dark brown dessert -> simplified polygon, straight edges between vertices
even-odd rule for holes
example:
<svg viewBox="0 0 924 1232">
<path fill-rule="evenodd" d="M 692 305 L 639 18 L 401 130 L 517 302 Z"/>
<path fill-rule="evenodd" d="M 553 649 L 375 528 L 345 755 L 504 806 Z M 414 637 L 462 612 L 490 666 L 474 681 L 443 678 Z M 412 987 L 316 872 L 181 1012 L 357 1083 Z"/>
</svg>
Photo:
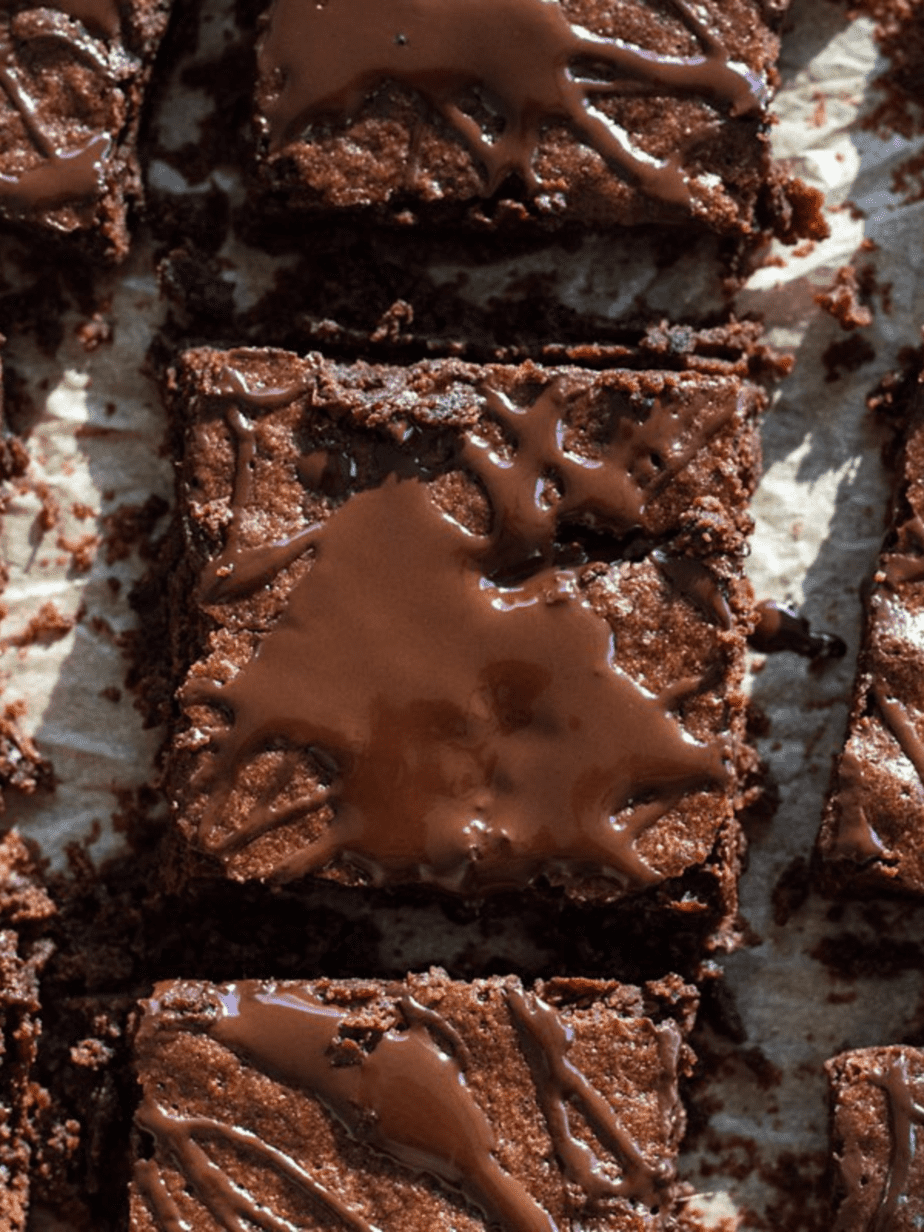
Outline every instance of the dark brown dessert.
<svg viewBox="0 0 924 1232">
<path fill-rule="evenodd" d="M 895 1046 L 863 1049 L 844 1053 L 827 1062 L 833 1105 L 832 1137 L 836 1168 L 834 1232 L 909 1232 L 920 1227 L 924 1216 L 924 1158 L 917 1154 L 917 1140 L 924 1121 L 924 1054 L 917 1048 Z"/>
<path fill-rule="evenodd" d="M 836 766 L 832 790 L 819 835 L 818 848 L 824 880 L 831 890 L 924 894 L 924 851 L 920 839 L 921 810 L 924 805 L 924 641 L 921 624 L 924 617 L 924 414 L 924 401 L 917 386 L 905 404 L 890 531 L 867 600 L 866 622 L 845 747 Z"/>
<path fill-rule="evenodd" d="M 302 209 L 363 210 L 406 224 L 414 220 L 463 219 L 484 225 L 529 219 L 548 225 L 571 221 L 598 227 L 695 219 L 721 232 L 743 234 L 761 230 L 760 207 L 776 191 L 769 162 L 767 105 L 773 88 L 778 43 L 757 0 L 651 5 L 640 0 L 555 2 L 544 0 L 454 0 L 420 5 L 407 0 L 335 0 L 323 5 L 277 0 L 269 7 L 258 49 L 257 124 L 263 180 L 271 202 Z"/>
<path fill-rule="evenodd" d="M 29 1171 L 33 1147 L 33 1122 L 43 1096 L 32 1075 L 40 1032 L 39 976 L 50 952 L 50 943 L 41 936 L 55 908 L 43 889 L 29 853 L 14 831 L 0 837 L 0 1225 L 9 1232 L 25 1230 L 28 1213 L 30 1180 Z"/>
<path fill-rule="evenodd" d="M 0 217 L 46 234 L 79 236 L 90 256 L 123 259 L 128 250 L 127 212 L 141 197 L 141 177 L 136 145 L 144 93 L 160 40 L 166 27 L 170 0 L 54 0 L 48 5 L 13 0 L 0 14 L 2 53 L 0 73 Z"/>
<path fill-rule="evenodd" d="M 427 883 L 468 897 L 545 881 L 579 896 L 612 899 L 656 888 L 706 866 L 732 894 L 740 844 L 735 813 L 743 735 L 742 662 L 751 598 L 740 569 L 757 458 L 755 419 L 764 394 L 736 377 L 434 362 L 402 367 L 340 364 L 278 351 L 188 352 L 174 378 L 173 410 L 185 440 L 179 494 L 182 563 L 170 581 L 179 702 L 167 775 L 187 870 L 289 882 L 313 872 L 351 885 Z"/>
<path fill-rule="evenodd" d="M 674 1162 L 685 1122 L 676 1084 L 693 1059 L 683 1040 L 695 1007 L 695 992 L 674 976 L 642 990 L 609 982 L 552 980 L 528 991 L 513 977 L 455 983 L 438 970 L 393 984 L 374 981 L 210 984 L 183 981 L 159 986 L 146 1008 L 135 1046 L 143 1097 L 136 1116 L 139 1137 L 132 1196 L 131 1229 L 215 1228 L 250 1223 L 270 1230 L 303 1225 L 306 1218 L 359 1232 L 380 1228 L 500 1228 L 510 1232 L 548 1232 L 573 1227 L 612 1232 L 673 1227 L 678 1195 Z"/>
</svg>

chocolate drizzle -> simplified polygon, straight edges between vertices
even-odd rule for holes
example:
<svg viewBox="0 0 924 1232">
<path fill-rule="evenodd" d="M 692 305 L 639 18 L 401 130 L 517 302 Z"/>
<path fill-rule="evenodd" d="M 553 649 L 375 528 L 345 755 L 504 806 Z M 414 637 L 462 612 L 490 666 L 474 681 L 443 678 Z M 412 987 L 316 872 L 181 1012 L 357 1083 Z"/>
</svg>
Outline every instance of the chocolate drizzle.
<svg viewBox="0 0 924 1232">
<path fill-rule="evenodd" d="M 612 630 L 590 607 L 583 571 L 548 565 L 560 510 L 619 526 L 634 525 L 643 509 L 648 470 L 633 465 L 651 444 L 638 423 L 593 465 L 566 454 L 562 441 L 564 409 L 552 385 L 524 411 L 491 392 L 485 398 L 495 417 L 517 428 L 513 457 L 499 455 L 474 434 L 462 448 L 462 460 L 482 481 L 494 509 L 491 534 L 474 536 L 437 507 L 420 475 L 389 475 L 379 487 L 354 493 L 325 520 L 268 545 L 241 546 L 239 517 L 250 497 L 254 431 L 237 406 L 228 415 L 239 441 L 234 516 L 224 550 L 203 574 L 203 595 L 214 603 L 251 590 L 311 547 L 311 567 L 293 586 L 285 610 L 246 664 L 227 682 L 190 678 L 183 697 L 233 717 L 210 733 L 213 756 L 202 761 L 209 799 L 197 828 L 200 848 L 226 859 L 270 830 L 312 817 L 313 835 L 274 854 L 274 876 L 288 880 L 338 864 L 377 884 L 423 880 L 460 893 L 524 886 L 540 875 L 605 876 L 630 889 L 661 879 L 636 849 L 637 838 L 691 792 L 724 788 L 729 778 L 723 741 L 700 745 L 686 735 L 671 711 L 703 685 L 697 680 L 679 682 L 654 697 L 615 666 Z M 243 812 L 231 803 L 242 769 L 269 747 L 278 750 L 278 769 Z M 309 751 L 314 774 L 299 798 L 284 790 Z M 693 447 L 663 438 L 661 479 Z M 546 508 L 541 482 L 551 459 L 561 494 L 553 509 Z M 491 579 L 510 570 L 527 578 L 506 587 Z M 692 435 L 701 445 L 711 423 Z"/>
<path fill-rule="evenodd" d="M 261 74 L 280 89 L 266 109 L 271 150 L 279 151 L 311 122 L 332 117 L 353 121 L 366 100 L 385 82 L 397 82 L 415 92 L 457 133 L 485 168 L 484 193 L 491 196 L 509 173 L 516 172 L 532 192 L 539 187 L 532 163 L 544 123 L 564 120 L 583 141 L 655 199 L 688 207 L 690 193 L 679 149 L 662 162 L 633 147 L 630 135 L 594 106 L 595 99 L 622 94 L 688 94 L 705 96 L 738 117 L 763 111 L 767 87 L 745 67 L 731 62 L 719 37 L 704 24 L 688 0 L 672 0 L 673 8 L 704 50 L 690 57 L 657 54 L 571 24 L 556 0 L 333 0 L 321 5 L 303 0 L 275 0 L 259 54 Z M 465 94 L 473 90 L 503 124 L 494 138 L 462 107 Z M 604 75 L 585 75 L 587 64 L 603 67 Z"/>
<path fill-rule="evenodd" d="M 380 1232 L 285 1154 L 244 1129 L 227 1125 L 215 1118 L 172 1116 L 148 1095 L 136 1111 L 136 1125 L 155 1138 L 161 1149 L 178 1167 L 199 1199 L 220 1226 L 230 1232 L 244 1232 L 243 1220 L 268 1232 L 291 1232 L 291 1224 L 276 1217 L 230 1181 L 201 1145 L 200 1139 L 223 1142 L 256 1159 L 300 1190 L 313 1206 L 334 1217 L 350 1232 Z M 190 1225 L 185 1222 L 154 1161 L 140 1161 L 135 1166 L 134 1183 L 144 1195 L 162 1232 L 186 1232 Z"/>
<path fill-rule="evenodd" d="M 0 87 L 18 113 L 32 143 L 42 159 L 38 164 L 13 175 L 0 173 L 0 201 L 16 209 L 49 209 L 95 196 L 100 188 L 100 169 L 112 146 L 112 136 L 105 132 L 94 134 L 82 145 L 72 149 L 60 148 L 46 135 L 40 122 L 38 105 L 31 96 L 14 63 L 13 36 L 6 30 L 0 36 Z M 89 63 L 105 77 L 110 71 L 107 58 L 89 38 L 76 35 L 67 23 L 48 14 L 29 20 L 28 36 L 64 42 L 78 57 Z M 63 12 L 78 18 L 106 34 L 114 34 L 118 28 L 118 12 L 108 0 L 62 0 L 57 7 Z"/>
<path fill-rule="evenodd" d="M 616 1116 L 613 1108 L 567 1057 L 573 1034 L 552 1008 L 535 996 L 510 987 L 507 991 L 508 1006 L 520 1036 L 536 1088 L 537 1096 L 558 1156 L 568 1177 L 593 1201 L 616 1197 L 637 1199 L 649 1206 L 657 1206 L 673 1178 L 670 1168 L 649 1165 Z M 618 1181 L 607 1177 L 591 1149 L 571 1133 L 568 1118 L 569 1103 L 579 1109 L 599 1139 L 620 1163 L 624 1174 Z M 681 1036 L 673 1024 L 664 1025 L 660 1039 L 674 1054 L 667 1059 L 666 1071 L 674 1073 Z"/>
<path fill-rule="evenodd" d="M 907 1198 L 911 1169 L 915 1159 L 917 1143 L 916 1126 L 924 1126 L 924 1107 L 915 1098 L 910 1085 L 905 1055 L 901 1055 L 874 1079 L 887 1094 L 893 1145 L 887 1181 L 869 1232 L 887 1232 L 903 1200 Z"/>
<path fill-rule="evenodd" d="M 439 1012 L 406 995 L 396 1000 L 394 1025 L 369 1032 L 363 1045 L 349 1029 L 349 1010 L 322 1000 L 307 986 L 287 985 L 277 988 L 245 980 L 218 993 L 221 1009 L 207 1028 L 212 1037 L 256 1070 L 290 1090 L 307 1092 L 354 1139 L 414 1173 L 423 1173 L 477 1207 L 488 1221 L 510 1232 L 557 1232 L 556 1222 L 497 1160 L 494 1132 L 467 1084 L 468 1050 L 454 1027 Z M 540 1108 L 566 1176 L 581 1187 L 589 1204 L 613 1198 L 658 1205 L 673 1175 L 668 1167 L 649 1165 L 610 1104 L 569 1059 L 573 1032 L 550 1005 L 508 980 L 503 993 L 531 1071 Z M 188 1188 L 228 1232 L 239 1232 L 243 1219 L 274 1232 L 291 1226 L 261 1205 L 258 1211 L 253 1199 L 210 1158 L 204 1146 L 211 1139 L 261 1161 L 352 1232 L 374 1232 L 375 1225 L 315 1179 L 300 1164 L 247 1129 L 207 1117 L 183 1116 L 169 1111 L 147 1093 L 137 1114 L 137 1125 L 156 1139 L 160 1152 L 180 1170 Z M 185 1225 L 154 1159 L 136 1165 L 136 1183 L 164 1232 L 177 1232 Z M 622 1176 L 607 1177 L 603 1162 L 569 1128 L 569 1105 L 580 1112 L 612 1159 L 606 1163 Z M 679 1036 L 672 1024 L 658 1028 L 666 1081 L 675 1073 Z"/>
</svg>

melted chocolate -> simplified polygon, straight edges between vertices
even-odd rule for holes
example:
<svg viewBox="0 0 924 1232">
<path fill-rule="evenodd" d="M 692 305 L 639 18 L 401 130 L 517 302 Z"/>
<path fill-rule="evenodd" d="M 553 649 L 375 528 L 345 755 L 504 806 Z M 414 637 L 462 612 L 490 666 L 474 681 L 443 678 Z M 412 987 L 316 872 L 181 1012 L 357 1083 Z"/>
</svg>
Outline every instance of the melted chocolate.
<svg viewBox="0 0 924 1232">
<path fill-rule="evenodd" d="M 613 665 L 613 631 L 588 605 L 580 570 L 557 570 L 544 563 L 554 541 L 555 511 L 545 508 L 539 484 L 563 411 L 551 388 L 528 410 L 505 408 L 518 427 L 514 459 L 498 457 L 475 439 L 462 450 L 491 497 L 495 521 L 490 536 L 473 536 L 436 506 L 420 476 L 387 478 L 380 487 L 353 494 L 323 522 L 269 545 L 245 549 L 239 542 L 238 515 L 249 499 L 253 430 L 237 408 L 229 416 L 240 440 L 235 519 L 224 550 L 203 577 L 203 592 L 212 602 L 251 589 L 311 547 L 315 559 L 289 595 L 286 609 L 248 662 L 226 683 L 190 680 L 184 700 L 209 703 L 232 716 L 231 726 L 213 735 L 207 806 L 197 833 L 201 849 L 227 856 L 272 829 L 314 814 L 316 837 L 281 846 L 274 875 L 290 880 L 340 861 L 376 884 L 421 879 L 460 892 L 524 886 L 542 873 L 609 877 L 635 889 L 660 880 L 634 847 L 638 837 L 690 792 L 722 788 L 729 782 L 723 742 L 700 745 L 685 735 L 671 710 L 701 685 L 687 680 L 654 697 Z M 569 457 L 560 446 L 556 452 L 562 494 L 556 508 L 617 522 L 636 521 L 643 507 L 643 475 Z M 241 770 L 268 747 L 285 749 L 273 781 L 229 830 L 229 801 Z M 315 753 L 319 774 L 299 800 L 280 793 L 304 758 L 299 749 Z M 518 586 L 501 586 L 490 575 L 526 560 L 536 571 Z M 689 442 L 675 450 L 674 462 L 692 451 Z M 501 397 L 492 393 L 488 403 L 500 415 Z"/>
<path fill-rule="evenodd" d="M 757 605 L 758 622 L 749 640 L 753 648 L 762 653 L 775 653 L 789 651 L 813 659 L 841 658 L 846 652 L 846 644 L 839 636 L 828 633 L 814 633 L 808 621 L 790 606 L 773 600 L 764 600 Z"/>
<path fill-rule="evenodd" d="M 573 1034 L 549 1005 L 512 987 L 507 992 L 508 1005 L 519 1032 L 534 1081 L 539 1102 L 559 1158 L 566 1173 L 593 1201 L 615 1196 L 633 1198 L 657 1207 L 673 1177 L 671 1169 L 650 1166 L 617 1118 L 613 1108 L 571 1062 L 567 1056 Z M 624 1174 L 618 1181 L 607 1178 L 591 1148 L 572 1134 L 569 1125 L 569 1107 L 577 1107 L 602 1144 L 620 1161 Z M 662 1047 L 672 1051 L 672 1056 L 664 1058 L 666 1073 L 676 1073 L 676 1054 L 682 1040 L 676 1026 L 668 1024 L 661 1028 Z"/>
<path fill-rule="evenodd" d="M 687 0 L 672 0 L 675 10 L 703 47 L 702 54 L 684 58 L 636 48 L 569 23 L 563 7 L 553 0 L 329 0 L 322 5 L 302 0 L 276 0 L 259 54 L 262 74 L 282 86 L 267 111 L 271 149 L 278 150 L 314 120 L 330 116 L 352 121 L 366 100 L 385 82 L 395 81 L 418 93 L 460 136 L 486 168 L 485 194 L 493 194 L 509 172 L 516 172 L 533 191 L 538 186 L 532 164 L 544 123 L 563 120 L 590 146 L 653 197 L 687 207 L 690 195 L 679 150 L 661 163 L 633 147 L 629 134 L 593 106 L 594 98 L 629 92 L 706 95 L 738 116 L 761 111 L 767 90 L 745 67 L 730 62 L 719 38 L 703 24 Z M 474 89 L 504 122 L 501 133 L 492 139 L 459 104 L 463 95 Z M 576 61 L 599 65 L 615 73 L 615 81 L 581 76 L 574 67 Z"/>
<path fill-rule="evenodd" d="M 219 993 L 222 1010 L 208 1029 L 211 1035 L 250 1065 L 288 1089 L 309 1092 L 352 1137 L 411 1171 L 424 1173 L 464 1197 L 507 1232 L 558 1232 L 556 1223 L 517 1179 L 504 1170 L 496 1160 L 494 1132 L 466 1084 L 467 1049 L 455 1029 L 437 1012 L 405 996 L 396 1003 L 401 1019 L 362 1048 L 343 1032 L 349 1011 L 321 1000 L 307 987 L 286 986 L 278 990 L 246 980 Z M 553 1145 L 569 1179 L 581 1186 L 589 1202 L 610 1198 L 634 1199 L 656 1206 L 672 1176 L 668 1169 L 648 1164 L 608 1103 L 568 1057 L 573 1033 L 550 1005 L 510 984 L 504 992 L 521 1040 Z M 253 1199 L 227 1178 L 199 1141 L 222 1140 L 245 1156 L 255 1156 L 356 1232 L 373 1232 L 373 1226 L 289 1157 L 246 1130 L 207 1117 L 181 1117 L 160 1106 L 149 1092 L 136 1115 L 139 1126 L 156 1138 L 161 1150 L 181 1170 L 188 1186 L 224 1228 L 237 1229 L 242 1218 L 274 1231 L 289 1226 L 262 1206 L 257 1220 Z M 136 1182 L 165 1232 L 185 1226 L 154 1161 L 141 1161 L 136 1168 Z M 570 1106 L 576 1108 L 624 1173 L 620 1179 L 609 1179 L 590 1147 L 571 1132 L 568 1119 Z M 666 1082 L 675 1074 L 679 1035 L 673 1024 L 658 1028 Z"/>
<path fill-rule="evenodd" d="M 46 135 L 41 125 L 37 105 L 20 79 L 14 64 L 12 40 L 7 32 L 0 36 L 0 86 L 18 113 L 42 161 L 37 165 L 13 175 L 0 173 L 0 200 L 17 209 L 50 209 L 74 201 L 80 201 L 94 196 L 100 190 L 100 168 L 113 143 L 109 133 L 97 133 L 75 150 L 59 148 Z M 108 65 L 96 48 L 51 22 L 43 22 L 40 28 L 42 37 L 65 42 L 69 48 L 104 73 L 108 71 Z M 112 6 L 102 0 L 87 0 L 85 4 L 59 5 L 62 11 L 81 17 L 87 16 L 92 22 L 111 23 Z"/>
<path fill-rule="evenodd" d="M 886 854 L 886 850 L 867 813 L 865 802 L 867 784 L 862 764 L 853 751 L 848 747 L 841 758 L 838 769 L 838 816 L 836 834 L 832 844 L 837 855 L 861 863 L 880 858 Z"/>
<path fill-rule="evenodd" d="M 248 1131 L 208 1117 L 183 1117 L 171 1114 L 147 1095 L 136 1112 L 136 1124 L 156 1139 L 161 1149 L 182 1172 L 192 1190 L 222 1228 L 230 1232 L 242 1232 L 242 1219 L 268 1232 L 291 1232 L 292 1224 L 277 1217 L 231 1182 L 196 1139 L 215 1140 L 223 1142 L 278 1174 L 305 1195 L 312 1207 L 334 1217 L 350 1232 L 380 1232 L 290 1158 Z M 163 1180 L 156 1163 L 152 1160 L 136 1163 L 134 1181 L 150 1206 L 160 1232 L 188 1232 L 189 1227 Z"/>
<path fill-rule="evenodd" d="M 914 1097 L 908 1075 L 906 1058 L 902 1055 L 883 1073 L 877 1076 L 876 1081 L 887 1093 L 893 1143 L 888 1179 L 869 1232 L 888 1232 L 903 1196 L 907 1194 L 911 1170 L 915 1158 L 917 1142 L 916 1126 L 924 1126 L 924 1107 Z"/>
</svg>

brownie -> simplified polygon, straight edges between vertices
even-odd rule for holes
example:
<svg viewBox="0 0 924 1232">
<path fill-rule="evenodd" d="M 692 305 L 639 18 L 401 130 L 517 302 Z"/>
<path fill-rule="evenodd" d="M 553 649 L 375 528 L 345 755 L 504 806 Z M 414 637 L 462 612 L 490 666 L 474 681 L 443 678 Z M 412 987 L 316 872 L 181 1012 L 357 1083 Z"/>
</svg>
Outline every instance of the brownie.
<svg viewBox="0 0 924 1232">
<path fill-rule="evenodd" d="M 26 1228 L 30 1183 L 29 1170 L 33 1147 L 33 1120 L 44 1096 L 32 1077 L 40 1032 L 39 976 L 52 947 L 42 934 L 55 909 L 41 885 L 39 874 L 25 845 L 14 831 L 0 837 L 0 1226 L 12 1232 Z"/>
<path fill-rule="evenodd" d="M 276 0 L 268 7 L 258 45 L 256 116 L 259 171 L 267 208 L 362 212 L 401 223 L 461 221 L 483 226 L 529 221 L 547 226 L 574 222 L 595 227 L 694 220 L 727 235 L 760 232 L 765 201 L 783 192 L 769 161 L 768 105 L 775 82 L 778 44 L 760 0 L 673 0 L 669 6 L 638 0 L 430 0 L 430 4 L 401 0 L 334 0 L 322 5 Z"/>
<path fill-rule="evenodd" d="M 832 1099 L 832 1140 L 835 1162 L 835 1199 L 834 1232 L 873 1232 L 888 1228 L 890 1232 L 910 1232 L 924 1222 L 924 1162 L 916 1149 L 916 1140 L 924 1121 L 924 1052 L 914 1047 L 890 1046 L 847 1051 L 827 1063 Z"/>
<path fill-rule="evenodd" d="M 1 12 L 4 44 L 0 99 L 0 217 L 43 236 L 75 236 L 93 258 L 123 259 L 128 251 L 127 213 L 141 197 L 141 176 L 136 147 L 144 93 L 169 13 L 169 0 L 53 0 L 49 5 L 13 0 Z"/>
<path fill-rule="evenodd" d="M 674 976 L 644 989 L 608 982 L 556 979 L 527 990 L 513 977 L 458 983 L 437 969 L 398 983 L 362 981 L 298 983 L 245 981 L 222 986 L 182 981 L 159 985 L 146 1007 L 135 1045 L 142 1099 L 136 1115 L 138 1136 L 130 1228 L 228 1227 L 239 1222 L 270 1228 L 305 1226 L 306 1219 L 362 1232 L 375 1228 L 502 1228 L 517 1232 L 578 1228 L 611 1232 L 672 1227 L 679 1193 L 674 1165 L 685 1119 L 676 1084 L 692 1060 L 684 1039 L 696 993 Z"/>
<path fill-rule="evenodd" d="M 172 377 L 171 400 L 181 448 L 174 568 L 169 580 L 177 702 L 165 781 L 176 815 L 178 876 L 204 873 L 286 882 L 315 873 L 351 885 L 429 884 L 468 897 L 552 882 L 579 898 L 611 900 L 654 890 L 697 911 L 693 886 L 667 884 L 704 867 L 732 894 L 740 849 L 736 810 L 743 742 L 742 661 L 751 608 L 741 566 L 757 464 L 756 418 L 764 393 L 738 377 L 431 361 L 405 367 L 342 363 L 274 351 L 188 351 Z"/>
<path fill-rule="evenodd" d="M 824 886 L 835 892 L 869 893 L 894 892 L 918 895 L 924 893 L 924 851 L 920 823 L 924 795 L 924 520 L 924 399 L 915 379 L 895 410 L 900 422 L 890 526 L 866 600 L 866 620 L 844 748 L 836 764 L 831 791 L 818 838 L 817 850 Z"/>
</svg>

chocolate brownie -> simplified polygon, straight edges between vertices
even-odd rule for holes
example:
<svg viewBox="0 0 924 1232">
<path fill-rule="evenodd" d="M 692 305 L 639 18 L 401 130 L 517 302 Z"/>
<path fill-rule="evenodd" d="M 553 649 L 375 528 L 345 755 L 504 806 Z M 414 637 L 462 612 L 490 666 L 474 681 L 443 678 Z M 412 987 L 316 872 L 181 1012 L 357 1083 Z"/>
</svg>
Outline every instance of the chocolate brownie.
<svg viewBox="0 0 924 1232">
<path fill-rule="evenodd" d="M 778 43 L 759 0 L 678 0 L 656 5 L 643 0 L 445 0 L 415 3 L 410 0 L 334 0 L 320 6 L 299 0 L 275 0 L 268 8 L 258 45 L 257 126 L 259 167 L 269 206 L 328 211 L 362 210 L 400 222 L 462 220 L 484 225 L 531 220 L 547 225 L 575 222 L 596 227 L 694 219 L 725 234 L 761 231 L 761 202 L 781 190 L 770 168 L 767 107 L 774 84 Z"/>
<path fill-rule="evenodd" d="M 349 884 L 395 885 L 424 882 L 467 897 L 542 882 L 563 885 L 576 897 L 610 900 L 653 889 L 705 866 L 732 893 L 740 845 L 735 817 L 744 705 L 740 684 L 751 596 L 740 570 L 757 462 L 756 419 L 764 394 L 737 377 L 430 361 L 405 367 L 338 363 L 269 350 L 201 351 L 188 352 L 173 377 L 172 404 L 184 440 L 177 527 L 181 560 L 170 581 L 178 702 L 165 785 L 176 809 L 181 870 L 282 881 L 318 874 Z"/>
<path fill-rule="evenodd" d="M 136 1115 L 138 1139 L 130 1222 L 132 1230 L 249 1225 L 277 1229 L 318 1221 L 360 1232 L 378 1228 L 501 1228 L 517 1232 L 578 1228 L 612 1232 L 673 1227 L 678 1195 L 674 1164 L 685 1121 L 676 1083 L 692 1062 L 684 1037 L 695 1006 L 695 992 L 674 976 L 644 990 L 615 983 L 556 979 L 527 990 L 513 977 L 457 983 L 437 969 L 396 984 L 367 981 L 297 983 L 248 981 L 222 986 L 182 981 L 160 985 L 146 1007 L 135 1046 L 143 1097 Z"/>
<path fill-rule="evenodd" d="M 924 893 L 924 847 L 919 830 L 924 794 L 924 567 L 924 403 L 918 383 L 914 382 L 905 402 L 890 529 L 866 601 L 866 621 L 845 746 L 835 768 L 833 786 L 822 823 L 817 846 L 824 884 L 833 891 Z"/>
<path fill-rule="evenodd" d="M 908 1232 L 921 1226 L 924 1219 L 924 1160 L 917 1152 L 917 1139 L 924 1122 L 924 1053 L 918 1048 L 892 1046 L 847 1051 L 827 1063 L 832 1095 L 832 1133 L 835 1162 L 835 1203 L 834 1232 L 875 1232 L 887 1228 L 891 1232 Z"/>
<path fill-rule="evenodd" d="M 40 878 L 25 845 L 14 831 L 0 837 L 0 1226 L 12 1232 L 26 1228 L 30 1185 L 29 1170 L 33 1144 L 33 1122 L 42 1095 L 32 1076 L 40 1031 L 39 976 L 52 948 L 42 934 L 55 909 L 40 883 Z"/>
<path fill-rule="evenodd" d="M 53 0 L 49 5 L 13 0 L 0 13 L 2 60 L 0 74 L 0 218 L 45 234 L 78 236 L 91 257 L 123 259 L 128 250 L 127 212 L 141 197 L 141 177 L 136 145 L 144 93 L 167 21 L 170 0 Z"/>
</svg>

